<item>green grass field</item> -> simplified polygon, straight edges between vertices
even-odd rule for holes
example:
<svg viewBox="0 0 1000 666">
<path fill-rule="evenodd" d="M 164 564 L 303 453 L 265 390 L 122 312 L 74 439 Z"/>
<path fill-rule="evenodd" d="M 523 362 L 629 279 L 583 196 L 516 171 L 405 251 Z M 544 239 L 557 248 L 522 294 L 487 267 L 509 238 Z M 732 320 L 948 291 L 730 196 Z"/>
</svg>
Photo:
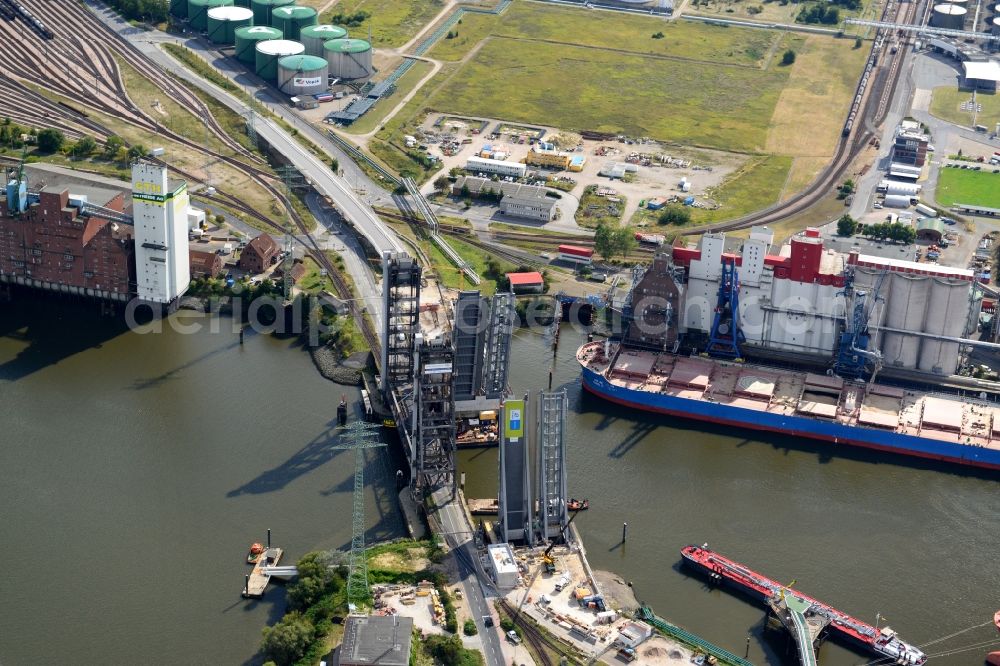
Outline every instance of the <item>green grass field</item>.
<svg viewBox="0 0 1000 666">
<path fill-rule="evenodd" d="M 693 62 L 677 63 L 639 55 L 631 55 L 584 47 L 494 37 L 454 77 L 425 104 L 430 108 L 465 115 L 504 118 L 513 121 L 548 125 L 565 129 L 617 132 L 727 150 L 754 151 L 763 148 L 776 101 L 788 76 L 787 69 L 774 68 L 767 70 Z"/>
<path fill-rule="evenodd" d="M 938 181 L 935 198 L 940 205 L 947 206 L 957 203 L 974 204 L 994 208 L 1000 208 L 1000 174 L 991 173 L 994 167 L 984 166 L 982 171 L 977 171 L 954 168 L 942 168 L 939 173 Z"/>
<path fill-rule="evenodd" d="M 338 14 L 349 15 L 359 11 L 368 12 L 370 16 L 364 24 L 358 27 L 348 28 L 351 37 L 367 38 L 369 27 L 371 27 L 373 44 L 377 48 L 392 48 L 402 46 L 410 40 L 444 8 L 444 0 L 340 0 L 330 11 L 323 16 L 324 22 L 328 22 L 331 16 Z"/>
<path fill-rule="evenodd" d="M 930 109 L 931 114 L 944 120 L 966 127 L 970 127 L 974 124 L 985 125 L 992 131 L 1000 120 L 1000 95 L 976 94 L 976 102 L 983 107 L 973 124 L 973 112 L 960 110 L 960 105 L 971 100 L 973 94 L 969 91 L 959 90 L 952 86 L 943 86 L 934 89 Z"/>
</svg>

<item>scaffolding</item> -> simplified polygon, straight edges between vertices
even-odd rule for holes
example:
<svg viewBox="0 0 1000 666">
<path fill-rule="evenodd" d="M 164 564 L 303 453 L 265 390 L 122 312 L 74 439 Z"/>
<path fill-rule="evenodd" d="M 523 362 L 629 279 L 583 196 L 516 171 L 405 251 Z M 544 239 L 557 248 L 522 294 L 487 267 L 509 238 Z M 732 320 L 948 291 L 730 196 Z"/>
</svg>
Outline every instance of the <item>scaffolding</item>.
<svg viewBox="0 0 1000 666">
<path fill-rule="evenodd" d="M 404 252 L 385 252 L 383 256 L 383 280 L 382 284 L 383 298 L 382 371 L 382 391 L 387 394 L 392 390 L 408 385 L 413 381 L 415 338 L 419 330 L 419 311 L 421 268 L 418 263 Z"/>
<path fill-rule="evenodd" d="M 419 333 L 417 337 L 416 370 L 414 381 L 414 431 L 416 446 L 413 475 L 414 493 L 419 498 L 440 487 L 450 487 L 453 498 L 457 491 L 454 450 L 456 433 L 453 381 L 454 352 L 450 341 L 444 336 L 425 341 Z"/>
<path fill-rule="evenodd" d="M 538 492 L 539 507 L 538 530 L 543 541 L 559 539 L 563 535 L 567 522 L 567 479 L 565 463 L 565 426 L 567 411 L 567 395 L 565 389 L 555 391 L 543 391 L 539 393 L 538 408 L 538 439 L 537 443 L 539 479 Z"/>
</svg>

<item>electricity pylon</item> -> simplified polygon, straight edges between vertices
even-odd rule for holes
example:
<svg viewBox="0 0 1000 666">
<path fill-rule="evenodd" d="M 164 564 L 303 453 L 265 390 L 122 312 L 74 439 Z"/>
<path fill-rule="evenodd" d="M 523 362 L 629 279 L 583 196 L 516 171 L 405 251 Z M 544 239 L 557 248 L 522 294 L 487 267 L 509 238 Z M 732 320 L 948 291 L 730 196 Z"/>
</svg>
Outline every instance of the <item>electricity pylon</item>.
<svg viewBox="0 0 1000 666">
<path fill-rule="evenodd" d="M 355 605 L 369 596 L 366 554 L 365 550 L 364 483 L 365 449 L 385 447 L 385 442 L 379 441 L 378 424 L 357 421 L 343 428 L 341 438 L 342 443 L 332 446 L 333 449 L 348 450 L 353 449 L 355 453 L 355 462 L 352 529 L 352 540 L 349 561 L 349 571 L 347 581 L 347 595 L 349 605 Z"/>
</svg>

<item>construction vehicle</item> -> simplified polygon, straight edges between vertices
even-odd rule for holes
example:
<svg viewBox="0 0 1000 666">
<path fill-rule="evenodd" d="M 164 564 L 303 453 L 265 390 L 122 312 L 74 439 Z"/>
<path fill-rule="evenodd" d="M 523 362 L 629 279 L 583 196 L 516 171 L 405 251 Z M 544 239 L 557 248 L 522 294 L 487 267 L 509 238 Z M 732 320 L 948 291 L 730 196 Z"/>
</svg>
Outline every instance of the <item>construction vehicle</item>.
<svg viewBox="0 0 1000 666">
<path fill-rule="evenodd" d="M 556 570 L 554 558 L 550 555 L 555 545 L 554 540 L 544 552 L 542 556 L 545 571 L 550 574 L 554 574 Z M 577 509 L 567 522 L 565 526 L 560 526 L 560 534 L 564 542 L 567 542 L 565 531 L 573 521 L 580 511 L 580 509 Z"/>
</svg>

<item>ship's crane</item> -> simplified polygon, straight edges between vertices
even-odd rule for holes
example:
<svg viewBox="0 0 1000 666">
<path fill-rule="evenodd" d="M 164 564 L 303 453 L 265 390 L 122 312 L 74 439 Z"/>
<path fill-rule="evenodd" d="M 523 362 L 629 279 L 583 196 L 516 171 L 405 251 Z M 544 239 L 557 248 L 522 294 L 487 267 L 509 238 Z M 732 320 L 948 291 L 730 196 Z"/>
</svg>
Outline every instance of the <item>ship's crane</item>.
<svg viewBox="0 0 1000 666">
<path fill-rule="evenodd" d="M 870 381 L 874 381 L 875 377 L 882 367 L 882 357 L 879 349 L 868 349 L 871 338 L 868 325 L 873 308 L 880 299 L 879 295 L 888 271 L 882 271 L 870 292 L 854 288 L 854 266 L 849 266 L 844 272 L 845 282 L 844 289 L 837 295 L 845 295 L 845 301 L 849 304 L 853 297 L 853 306 L 849 312 L 845 312 L 845 326 L 840 338 L 834 370 L 840 376 L 851 379 L 861 378 L 866 372 L 871 371 Z"/>
<path fill-rule="evenodd" d="M 740 345 L 745 342 L 745 337 L 739 325 L 739 279 L 734 259 L 725 259 L 722 266 L 722 271 L 716 307 L 708 344 L 706 348 L 706 353 L 711 356 L 736 359 L 742 359 Z"/>
</svg>

